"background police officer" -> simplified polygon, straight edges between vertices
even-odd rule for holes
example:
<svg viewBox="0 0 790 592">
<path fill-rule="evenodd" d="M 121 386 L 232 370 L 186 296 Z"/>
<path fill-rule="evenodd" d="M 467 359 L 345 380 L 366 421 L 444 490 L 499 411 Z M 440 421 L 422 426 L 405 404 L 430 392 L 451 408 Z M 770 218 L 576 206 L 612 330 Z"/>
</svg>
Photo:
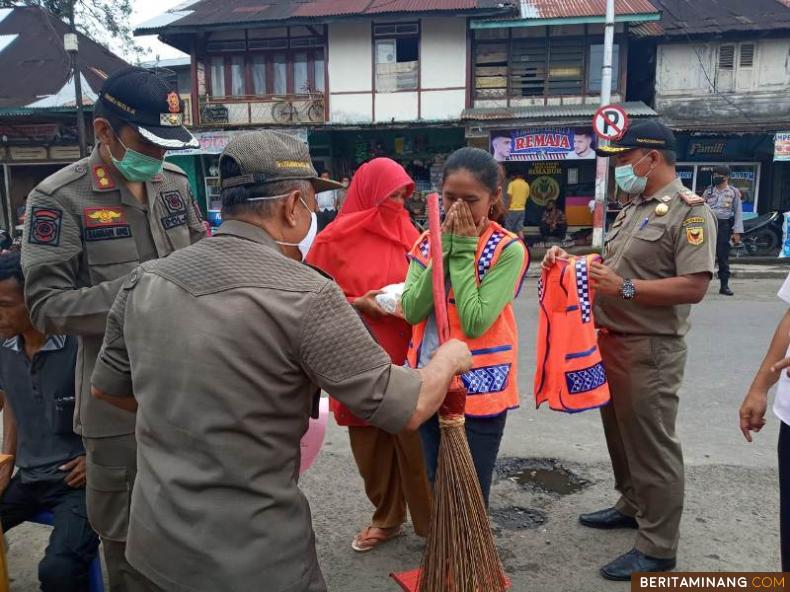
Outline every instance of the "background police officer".
<svg viewBox="0 0 790 592">
<path fill-rule="evenodd" d="M 605 247 L 605 264 L 593 263 L 589 274 L 596 291 L 596 323 L 600 328 L 599 343 L 613 400 L 601 412 L 617 488 L 621 496 L 615 507 L 580 516 L 582 525 L 599 529 L 638 528 L 635 548 L 600 569 L 605 579 L 628 580 L 633 573 L 665 571 L 675 568 L 684 493 L 684 469 L 681 446 L 675 431 L 679 391 L 686 363 L 684 335 L 688 332 L 690 305 L 703 299 L 713 272 L 716 228 L 713 215 L 702 199 L 686 189 L 675 173 L 675 138 L 670 130 L 655 120 L 634 124 L 619 142 L 598 149 L 599 154 L 614 156 L 617 186 L 633 196 L 610 228 Z M 544 258 L 544 266 L 552 266 L 558 257 L 568 256 L 556 247 Z"/>
<path fill-rule="evenodd" d="M 94 108 L 95 148 L 90 156 L 53 174 L 34 189 L 28 198 L 22 254 L 26 300 L 34 323 L 43 333 L 78 335 L 80 344 L 77 361 L 75 431 L 83 436 L 87 457 L 87 500 L 89 520 L 102 539 L 111 588 L 118 591 L 141 589 L 139 576 L 124 557 L 128 518 L 129 498 L 136 473 L 135 416 L 90 397 L 90 377 L 103 339 L 107 314 L 124 280 L 141 262 L 166 256 L 177 249 L 187 246 L 206 235 L 184 171 L 163 161 L 166 151 L 199 146 L 193 136 L 183 127 L 183 103 L 176 92 L 154 74 L 141 68 L 128 68 L 106 79 Z"/>
<path fill-rule="evenodd" d="M 718 222 L 718 230 L 716 248 L 716 257 L 718 264 L 718 274 L 720 282 L 720 293 L 729 296 L 735 295 L 729 286 L 730 270 L 729 262 L 730 250 L 730 239 L 739 244 L 741 236 L 744 231 L 741 192 L 735 187 L 728 184 L 731 172 L 729 166 L 716 166 L 713 171 L 712 185 L 704 191 L 703 197 L 709 207 L 713 210 Z"/>
</svg>

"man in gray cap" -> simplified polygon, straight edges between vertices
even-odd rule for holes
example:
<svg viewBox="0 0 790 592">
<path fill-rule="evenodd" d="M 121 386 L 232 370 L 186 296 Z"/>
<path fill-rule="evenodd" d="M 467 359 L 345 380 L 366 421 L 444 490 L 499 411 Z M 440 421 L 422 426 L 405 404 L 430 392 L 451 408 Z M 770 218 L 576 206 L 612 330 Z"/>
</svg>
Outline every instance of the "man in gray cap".
<svg viewBox="0 0 790 592">
<path fill-rule="evenodd" d="M 471 354 L 464 343 L 454 340 L 439 349 L 427 368 L 417 371 L 396 366 L 374 341 L 335 283 L 301 263 L 316 233 L 316 192 L 336 188 L 337 183 L 317 178 L 306 144 L 291 136 L 265 130 L 233 139 L 219 160 L 224 222 L 215 236 L 158 261 L 145 263 L 125 283 L 109 315 L 106 338 L 93 375 L 93 395 L 128 410 L 136 410 L 139 469 L 132 500 L 127 559 L 149 579 L 148 590 L 174 592 L 201 592 L 263 590 L 267 592 L 318 592 L 327 590 L 317 560 L 309 506 L 298 486 L 300 440 L 317 408 L 320 388 L 328 391 L 361 418 L 392 433 L 416 428 L 439 409 L 452 376 L 471 367 Z"/>
<path fill-rule="evenodd" d="M 35 325 L 43 334 L 79 336 L 76 378 L 75 432 L 82 435 L 87 456 L 87 506 L 89 521 L 101 537 L 112 591 L 136 590 L 139 577 L 124 559 L 130 493 L 136 474 L 134 416 L 89 397 L 90 378 L 105 330 L 107 314 L 126 276 L 144 261 L 160 258 L 206 235 L 184 171 L 164 161 L 166 151 L 194 147 L 199 144 L 183 126 L 183 103 L 176 92 L 154 74 L 141 68 L 127 68 L 105 80 L 94 108 L 94 130 L 97 144 L 91 155 L 43 180 L 29 195 L 22 251 L 26 302 Z"/>
</svg>

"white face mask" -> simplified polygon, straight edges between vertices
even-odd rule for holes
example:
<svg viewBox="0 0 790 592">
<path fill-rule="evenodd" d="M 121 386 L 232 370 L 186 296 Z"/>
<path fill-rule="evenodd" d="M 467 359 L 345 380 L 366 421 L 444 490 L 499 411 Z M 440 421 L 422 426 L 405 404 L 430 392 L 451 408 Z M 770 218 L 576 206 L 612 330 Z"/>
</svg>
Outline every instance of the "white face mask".
<svg viewBox="0 0 790 592">
<path fill-rule="evenodd" d="M 297 247 L 304 262 L 317 234 L 317 227 L 318 225 L 316 213 L 311 210 L 303 199 L 299 198 L 302 205 L 307 209 L 311 216 L 311 222 L 307 233 L 303 239 L 297 243 L 293 243 L 281 241 L 275 241 L 278 245 Z M 246 201 L 258 201 L 272 199 L 277 199 L 284 196 L 273 196 L 269 197 L 263 197 L 251 198 Z"/>
<path fill-rule="evenodd" d="M 317 234 L 317 216 L 315 212 L 311 211 L 305 202 L 300 198 L 301 202 L 311 215 L 311 223 L 306 235 L 299 243 L 291 243 L 280 241 L 274 241 L 278 244 L 285 246 L 296 246 L 302 255 L 302 260 L 305 260 Z"/>
</svg>

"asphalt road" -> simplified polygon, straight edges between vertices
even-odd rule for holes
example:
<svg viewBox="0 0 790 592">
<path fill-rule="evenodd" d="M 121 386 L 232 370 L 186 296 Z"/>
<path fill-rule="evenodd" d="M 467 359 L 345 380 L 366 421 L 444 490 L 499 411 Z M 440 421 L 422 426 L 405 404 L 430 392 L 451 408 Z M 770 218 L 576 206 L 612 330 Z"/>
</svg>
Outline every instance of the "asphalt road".
<svg viewBox="0 0 790 592">
<path fill-rule="evenodd" d="M 693 328 L 688 338 L 690 354 L 681 399 L 679 426 L 687 466 L 687 493 L 679 556 L 679 569 L 697 571 L 778 570 L 778 488 L 775 476 L 777 421 L 770 415 L 768 425 L 751 445 L 745 443 L 737 427 L 737 409 L 784 308 L 775 296 L 781 280 L 745 280 L 734 282 L 735 298 L 720 297 L 715 290 L 693 311 Z M 561 495 L 530 488 L 503 476 L 493 485 L 491 511 L 508 513 L 512 508 L 522 508 L 520 516 L 537 517 L 543 524 L 526 528 L 496 527 L 498 548 L 516 591 L 565 592 L 626 591 L 628 586 L 604 581 L 596 574 L 599 566 L 632 547 L 633 532 L 599 533 L 578 526 L 576 514 L 609 506 L 616 500 L 600 419 L 596 411 L 568 416 L 545 409 L 535 410 L 530 395 L 523 397 L 521 408 L 510 415 L 500 458 L 523 459 L 557 459 L 567 469 L 589 484 L 576 493 Z M 407 535 L 363 556 L 351 551 L 350 540 L 370 519 L 370 508 L 354 464 L 345 431 L 332 424 L 319 459 L 301 482 L 313 510 L 319 556 L 331 592 L 394 592 L 398 588 L 388 579 L 388 573 L 418 566 L 422 543 L 409 529 Z M 36 591 L 36 564 L 46 544 L 47 528 L 25 524 L 9 532 L 9 560 L 14 592 Z M 531 394 L 536 318 L 534 280 L 530 281 L 516 304 L 521 338 L 521 392 Z"/>
</svg>

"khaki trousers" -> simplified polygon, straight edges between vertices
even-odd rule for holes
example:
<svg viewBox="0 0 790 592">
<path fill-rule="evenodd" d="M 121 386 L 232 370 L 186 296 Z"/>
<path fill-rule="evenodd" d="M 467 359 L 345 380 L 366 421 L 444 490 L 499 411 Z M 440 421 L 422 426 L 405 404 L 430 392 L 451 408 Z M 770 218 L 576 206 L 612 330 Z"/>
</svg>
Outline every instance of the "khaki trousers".
<svg viewBox="0 0 790 592">
<path fill-rule="evenodd" d="M 86 455 L 87 478 L 86 489 L 86 501 L 88 518 L 92 528 L 100 535 L 107 570 L 110 592 L 142 592 L 147 589 L 144 578 L 126 561 L 125 552 L 132 490 L 136 475 L 136 444 L 134 434 L 102 438 L 83 438 Z"/>
<path fill-rule="evenodd" d="M 687 354 L 683 338 L 652 336 L 627 336 L 601 332 L 599 344 L 605 366 L 612 397 L 611 404 L 601 409 L 601 413 L 617 489 L 622 494 L 615 507 L 625 514 L 636 518 L 639 528 L 635 548 L 647 555 L 656 558 L 672 558 L 676 556 L 684 497 L 684 468 L 681 445 L 675 431 L 678 403 L 678 391 L 682 382 Z"/>
<path fill-rule="evenodd" d="M 432 495 L 426 472 L 420 437 L 417 432 L 403 432 L 395 436 L 375 427 L 349 427 L 350 444 L 360 473 L 364 481 L 366 493 L 375 508 L 371 525 L 378 528 L 396 528 L 405 522 L 407 505 L 417 535 L 424 537 L 429 533 L 432 502 Z"/>
</svg>

